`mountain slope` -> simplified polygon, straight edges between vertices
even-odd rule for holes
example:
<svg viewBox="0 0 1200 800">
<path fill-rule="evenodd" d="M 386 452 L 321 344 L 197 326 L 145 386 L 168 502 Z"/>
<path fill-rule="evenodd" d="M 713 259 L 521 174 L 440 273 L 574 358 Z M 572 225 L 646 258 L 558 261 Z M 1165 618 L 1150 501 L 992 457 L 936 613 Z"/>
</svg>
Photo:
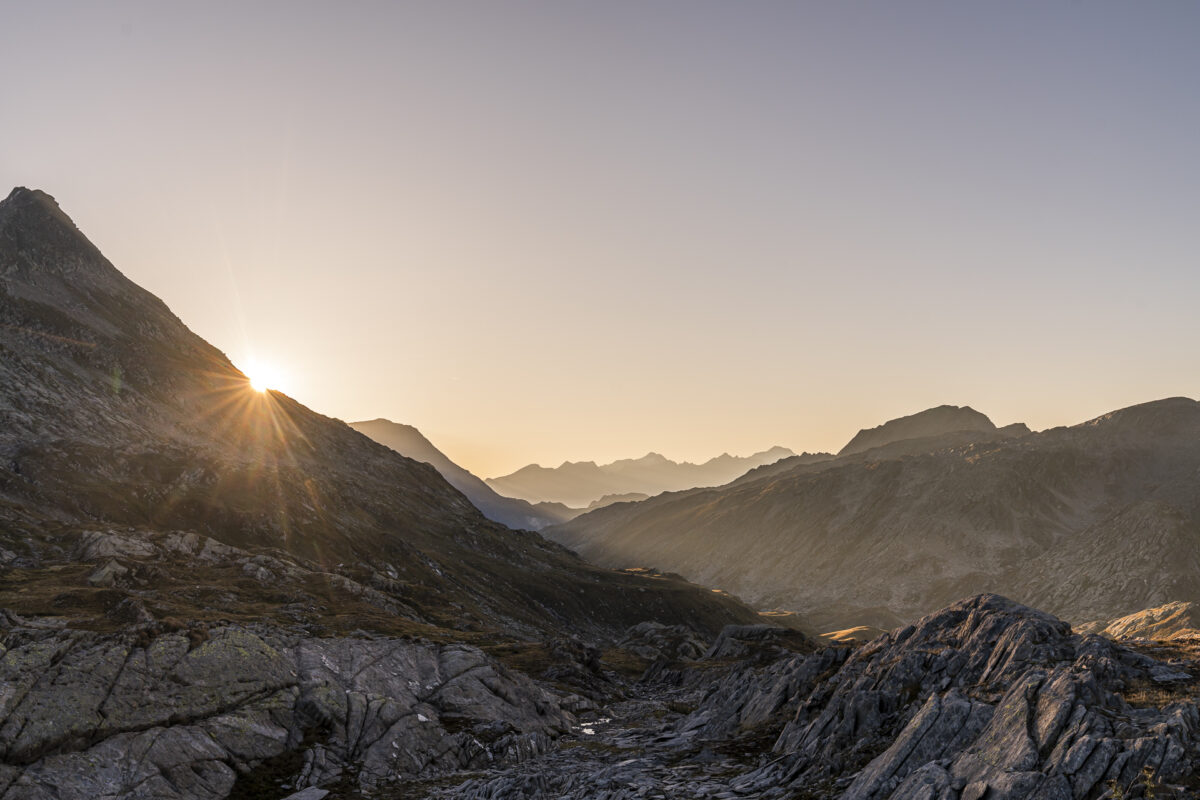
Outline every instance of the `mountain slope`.
<svg viewBox="0 0 1200 800">
<path fill-rule="evenodd" d="M 461 492 L 488 518 L 512 528 L 536 530 L 569 519 L 570 514 L 554 514 L 543 508 L 539 509 L 524 501 L 499 495 L 481 479 L 453 462 L 439 450 L 415 427 L 382 419 L 368 421 L 350 422 L 350 427 L 409 458 L 430 464 L 454 487 Z"/>
<path fill-rule="evenodd" d="M 1120 410 L 1082 425 L 1000 439 L 963 444 L 916 454 L 887 455 L 888 447 L 907 447 L 913 440 L 781 471 L 774 467 L 725 487 L 657 497 L 634 506 L 602 509 L 548 530 L 546 534 L 600 563 L 623 566 L 652 565 L 737 594 L 758 606 L 782 606 L 803 612 L 817 626 L 852 621 L 857 611 L 882 605 L 909 619 L 975 591 L 995 591 L 1077 621 L 1114 617 L 1171 600 L 1200 600 L 1200 446 L 1200 403 L 1180 397 Z"/>
<path fill-rule="evenodd" d="M 1078 626 L 1080 632 L 1098 633 L 1113 638 L 1144 638 L 1151 639 L 1194 638 L 1200 640 L 1200 603 L 1175 601 L 1155 608 L 1146 609 L 1114 620 L 1095 622 Z"/>
<path fill-rule="evenodd" d="M 529 465 L 509 475 L 487 479 L 488 485 L 501 494 L 526 500 L 531 503 L 556 502 L 577 508 L 584 508 L 609 495 L 642 494 L 653 496 L 664 491 L 677 491 L 691 488 L 724 484 L 754 468 L 793 455 L 791 451 L 781 447 L 774 447 L 747 457 L 735 457 L 725 453 L 702 464 L 674 462 L 657 453 L 650 453 L 638 459 L 623 459 L 602 466 L 592 462 L 565 462 L 557 468 Z"/>
<path fill-rule="evenodd" d="M 17 188 L 0 206 L 0 564 L 10 570 L 0 592 L 0 604 L 28 614 L 78 613 L 120 616 L 284 614 L 333 626 L 355 624 L 341 612 L 371 599 L 390 624 L 400 616 L 425 624 L 532 634 L 572 630 L 602 635 L 658 615 L 713 630 L 732 620 L 753 618 L 734 602 L 669 579 L 650 579 L 596 569 L 534 534 L 513 532 L 487 520 L 431 467 L 409 459 L 277 392 L 257 393 L 225 356 L 187 329 L 158 299 L 119 274 L 45 193 Z M 160 565 L 143 559 L 159 547 L 150 539 L 168 534 L 203 543 L 203 550 Z M 109 580 L 76 566 L 83 552 L 90 560 L 113 558 Z M 108 542 L 97 549 L 87 544 L 94 534 Z"/>
</svg>

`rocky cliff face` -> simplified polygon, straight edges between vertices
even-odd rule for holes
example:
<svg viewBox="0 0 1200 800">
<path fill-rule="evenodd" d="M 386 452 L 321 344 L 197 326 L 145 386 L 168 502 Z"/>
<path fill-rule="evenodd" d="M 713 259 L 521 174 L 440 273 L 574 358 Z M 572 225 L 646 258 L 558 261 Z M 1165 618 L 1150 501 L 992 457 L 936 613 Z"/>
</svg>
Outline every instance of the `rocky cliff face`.
<svg viewBox="0 0 1200 800">
<path fill-rule="evenodd" d="M 1200 403 L 1176 397 L 1119 411 L 1074 427 L 905 452 L 909 440 L 815 464 L 767 467 L 726 487 L 657 497 L 632 506 L 602 509 L 546 531 L 549 536 L 597 562 L 616 566 L 652 565 L 731 592 L 761 607 L 783 607 L 798 610 L 825 630 L 856 625 L 861 611 L 882 605 L 910 620 L 980 588 L 995 591 L 1078 621 L 1110 618 L 1174 600 L 1200 601 L 1200 556 L 1194 546 L 1200 527 L 1200 492 L 1193 478 L 1200 469 Z"/>
</svg>

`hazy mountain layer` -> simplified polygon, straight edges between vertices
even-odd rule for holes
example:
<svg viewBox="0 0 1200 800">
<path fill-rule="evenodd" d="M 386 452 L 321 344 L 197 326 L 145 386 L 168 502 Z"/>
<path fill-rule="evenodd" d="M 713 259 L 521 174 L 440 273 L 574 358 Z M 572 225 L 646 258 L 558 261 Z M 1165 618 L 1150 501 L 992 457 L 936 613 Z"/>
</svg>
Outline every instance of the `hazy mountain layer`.
<svg viewBox="0 0 1200 800">
<path fill-rule="evenodd" d="M 603 564 L 655 566 L 737 594 L 758 606 L 795 608 L 822 629 L 853 622 L 856 610 L 883 605 L 909 619 L 977 590 L 993 590 L 1079 621 L 1113 617 L 1174 600 L 1200 600 L 1200 404 L 1180 397 L 1120 410 L 1080 425 L 996 440 L 997 431 L 980 432 L 983 442 L 962 445 L 959 433 L 927 441 L 925 454 L 889 456 L 889 448 L 904 450 L 904 442 L 815 464 L 771 467 L 722 488 L 663 495 L 636 505 L 604 508 L 547 531 L 552 538 Z M 927 446 L 931 442 L 953 442 L 942 450 Z"/>
<path fill-rule="evenodd" d="M 439 450 L 415 427 L 382 419 L 351 423 L 350 427 L 409 458 L 430 464 L 453 486 L 461 492 L 488 518 L 512 528 L 535 530 L 573 518 L 576 513 L 557 513 L 545 507 L 536 508 L 526 501 L 499 495 L 481 479 L 453 462 Z"/>
<path fill-rule="evenodd" d="M 746 457 L 737 457 L 724 454 L 701 464 L 675 462 L 657 453 L 650 453 L 639 459 L 625 459 L 602 465 L 591 462 L 566 462 L 555 468 L 529 465 L 509 475 L 487 479 L 488 485 L 503 495 L 523 499 L 531 503 L 556 502 L 575 508 L 585 508 L 608 495 L 642 494 L 652 496 L 662 492 L 724 484 L 753 468 L 794 455 L 791 451 L 781 447 L 774 448 Z"/>
<path fill-rule="evenodd" d="M 96 625 L 113 624 L 121 616 L 277 614 L 344 629 L 339 613 L 368 597 L 387 610 L 385 617 L 456 627 L 510 631 L 617 630 L 644 618 L 676 619 L 713 630 L 732 620 L 754 618 L 735 602 L 669 579 L 650 579 L 596 569 L 534 534 L 512 532 L 486 519 L 430 466 L 411 460 L 277 392 L 258 394 L 220 352 L 189 331 L 162 302 L 121 275 L 81 234 L 47 194 L 18 188 L 0 206 L 0 562 L 9 578 L 0 587 L 0 604 L 31 614 L 100 615 Z M 114 561 L 111 582 L 83 567 L 55 568 L 79 562 L 85 538 L 96 532 L 145 540 L 176 531 L 243 553 L 230 562 L 202 558 L 212 547 L 158 560 L 149 545 L 135 543 L 106 556 Z M 274 559 L 258 573 L 253 558 Z"/>
</svg>

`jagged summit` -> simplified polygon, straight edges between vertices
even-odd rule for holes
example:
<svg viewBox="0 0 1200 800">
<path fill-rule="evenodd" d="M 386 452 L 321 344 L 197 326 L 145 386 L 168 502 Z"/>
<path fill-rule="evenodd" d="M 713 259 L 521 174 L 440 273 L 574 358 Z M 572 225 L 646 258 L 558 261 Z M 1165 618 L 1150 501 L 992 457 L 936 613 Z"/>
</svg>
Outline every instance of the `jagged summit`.
<svg viewBox="0 0 1200 800">
<path fill-rule="evenodd" d="M 13 188 L 7 197 L 0 204 L 0 215 L 15 213 L 19 210 L 39 208 L 59 216 L 73 227 L 73 223 L 61 209 L 54 197 L 43 191 L 22 186 L 18 186 Z"/>
<path fill-rule="evenodd" d="M 997 429 L 987 416 L 967 406 L 942 405 L 915 414 L 891 420 L 874 428 L 860 430 L 837 455 L 842 456 L 865 451 L 903 440 L 932 437 L 965 431 L 991 432 Z"/>
<path fill-rule="evenodd" d="M 86 264 L 96 267 L 107 266 L 113 273 L 117 272 L 60 207 L 54 197 L 40 190 L 17 187 L 0 203 L 0 238 L 28 255 L 28 265 L 61 272 L 73 272 Z M 78 258 L 63 258 L 76 250 Z"/>
</svg>

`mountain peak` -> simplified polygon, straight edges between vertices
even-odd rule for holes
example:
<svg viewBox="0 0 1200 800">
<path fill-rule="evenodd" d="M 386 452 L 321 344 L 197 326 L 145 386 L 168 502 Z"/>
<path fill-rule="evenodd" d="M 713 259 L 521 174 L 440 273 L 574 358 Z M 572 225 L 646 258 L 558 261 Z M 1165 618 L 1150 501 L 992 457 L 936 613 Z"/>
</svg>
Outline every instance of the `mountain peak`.
<svg viewBox="0 0 1200 800">
<path fill-rule="evenodd" d="M 25 222 L 38 222 L 53 224 L 66 229 L 83 241 L 88 241 L 79 230 L 73 221 L 61 208 L 54 197 L 40 190 L 20 186 L 14 188 L 4 200 L 0 202 L 0 226 L 5 226 L 12 220 L 18 218 Z"/>
<path fill-rule="evenodd" d="M 937 436 L 948 433 L 966 431 L 994 431 L 996 427 L 987 416 L 967 406 L 942 405 L 907 416 L 894 419 L 874 428 L 860 430 L 837 455 L 841 456 L 861 452 L 902 440 Z"/>
<path fill-rule="evenodd" d="M 40 190 L 16 186 L 0 204 L 0 252 L 20 253 L 20 258 L 2 267 L 5 272 L 17 271 L 22 274 L 30 270 L 60 274 L 91 273 L 110 279 L 119 274 L 60 207 L 54 197 Z"/>
<path fill-rule="evenodd" d="M 0 203 L 0 209 L 11 206 L 15 207 L 28 204 L 38 204 L 51 207 L 61 212 L 55 199 L 50 195 L 40 190 L 32 189 L 22 186 L 18 186 L 13 188 L 8 197 Z"/>
</svg>

